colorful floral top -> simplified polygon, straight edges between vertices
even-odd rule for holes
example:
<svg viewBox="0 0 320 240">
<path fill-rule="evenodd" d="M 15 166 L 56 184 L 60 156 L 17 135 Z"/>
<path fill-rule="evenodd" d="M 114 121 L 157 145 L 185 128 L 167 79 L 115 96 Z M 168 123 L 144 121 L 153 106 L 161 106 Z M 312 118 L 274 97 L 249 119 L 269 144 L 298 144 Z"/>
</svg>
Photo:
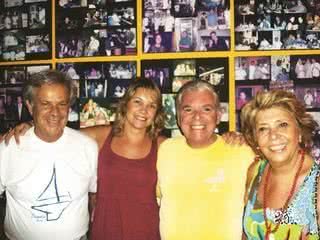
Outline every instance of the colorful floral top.
<svg viewBox="0 0 320 240">
<path fill-rule="evenodd" d="M 320 232 L 317 223 L 317 213 L 316 209 L 317 203 L 317 184 L 320 171 L 320 166 L 314 163 L 309 173 L 305 178 L 302 184 L 291 200 L 287 208 L 282 211 L 281 209 L 266 209 L 266 213 L 269 224 L 272 223 L 271 230 L 275 229 L 276 225 L 280 223 L 278 229 L 268 237 L 271 240 L 296 240 L 301 239 L 316 240 L 320 240 Z M 264 240 L 266 230 L 262 204 L 257 199 L 257 190 L 260 183 L 262 174 L 267 164 L 267 161 L 261 161 L 257 169 L 256 177 L 254 177 L 251 186 L 247 203 L 245 207 L 243 225 L 245 235 L 248 240 Z"/>
</svg>

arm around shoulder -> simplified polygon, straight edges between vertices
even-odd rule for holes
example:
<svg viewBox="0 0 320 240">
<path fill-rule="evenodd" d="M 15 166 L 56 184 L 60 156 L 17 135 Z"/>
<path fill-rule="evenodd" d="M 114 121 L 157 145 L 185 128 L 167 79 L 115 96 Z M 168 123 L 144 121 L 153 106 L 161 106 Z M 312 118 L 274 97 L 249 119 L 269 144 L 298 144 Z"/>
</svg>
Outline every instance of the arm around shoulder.
<svg viewBox="0 0 320 240">
<path fill-rule="evenodd" d="M 106 138 L 107 138 L 111 131 L 112 127 L 110 126 L 93 126 L 95 127 L 81 128 L 80 131 L 91 138 L 95 140 L 98 145 L 99 149 L 101 149 L 103 145 Z"/>
</svg>

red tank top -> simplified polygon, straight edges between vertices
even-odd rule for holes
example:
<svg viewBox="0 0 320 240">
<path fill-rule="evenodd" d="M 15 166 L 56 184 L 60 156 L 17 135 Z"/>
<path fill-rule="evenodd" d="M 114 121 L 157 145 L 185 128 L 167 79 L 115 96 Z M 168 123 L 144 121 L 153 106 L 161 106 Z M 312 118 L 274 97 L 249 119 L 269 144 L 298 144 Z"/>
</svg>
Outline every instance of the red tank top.
<svg viewBox="0 0 320 240">
<path fill-rule="evenodd" d="M 141 159 L 131 160 L 116 154 L 111 149 L 112 134 L 109 134 L 99 154 L 98 167 L 98 180 L 97 201 L 94 218 L 91 231 L 91 240 L 160 240 L 159 231 L 159 209 L 156 200 L 156 188 L 157 174 L 156 170 L 157 148 L 157 142 L 153 141 L 151 149 L 147 156 Z"/>
</svg>

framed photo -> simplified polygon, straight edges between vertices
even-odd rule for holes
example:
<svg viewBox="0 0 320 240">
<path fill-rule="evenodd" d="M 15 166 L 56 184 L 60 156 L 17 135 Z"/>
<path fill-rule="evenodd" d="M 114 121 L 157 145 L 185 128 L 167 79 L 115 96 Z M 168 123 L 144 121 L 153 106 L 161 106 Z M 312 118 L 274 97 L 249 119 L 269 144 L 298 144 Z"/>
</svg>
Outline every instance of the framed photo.
<svg viewBox="0 0 320 240">
<path fill-rule="evenodd" d="M 302 85 L 296 85 L 295 88 L 295 94 L 298 99 L 304 104 L 307 109 L 318 108 L 320 107 L 320 92 L 319 85 L 315 84 L 306 84 Z"/>
<path fill-rule="evenodd" d="M 109 82 L 108 92 L 108 96 L 112 98 L 119 98 L 123 97 L 126 92 L 129 85 L 132 80 L 128 79 L 111 79 L 107 82 Z"/>
<path fill-rule="evenodd" d="M 221 112 L 221 120 L 219 121 L 224 122 L 229 122 L 229 103 L 225 102 L 221 102 L 220 104 Z"/>
<path fill-rule="evenodd" d="M 172 92 L 178 92 L 181 87 L 185 84 L 190 81 L 195 81 L 196 79 L 196 77 L 190 76 L 183 76 L 179 77 L 173 77 L 172 88 Z"/>
<path fill-rule="evenodd" d="M 24 81 L 26 77 L 25 72 L 26 71 L 24 66 L 16 66 L 14 67 L 8 68 L 4 70 L 4 76 L 6 85 L 7 84 L 22 84 Z"/>
<path fill-rule="evenodd" d="M 90 99 L 80 99 L 80 128 L 84 128 L 92 126 L 101 125 L 108 125 L 112 122 L 114 121 L 116 108 L 116 104 L 108 99 L 93 99 L 95 100 L 88 98 Z"/>
<path fill-rule="evenodd" d="M 176 76 L 195 76 L 196 74 L 196 61 L 194 60 L 175 60 L 174 62 L 173 75 Z"/>
<path fill-rule="evenodd" d="M 258 91 L 262 91 L 264 90 L 264 86 L 262 85 L 239 85 L 241 86 L 236 86 L 236 109 L 239 110 L 248 102 L 255 96 Z"/>
<path fill-rule="evenodd" d="M 172 94 L 163 94 L 162 97 L 163 104 L 163 108 L 165 113 L 165 128 L 168 129 L 177 129 L 178 127 L 176 121 L 176 113 L 174 96 L 176 95 Z"/>
</svg>

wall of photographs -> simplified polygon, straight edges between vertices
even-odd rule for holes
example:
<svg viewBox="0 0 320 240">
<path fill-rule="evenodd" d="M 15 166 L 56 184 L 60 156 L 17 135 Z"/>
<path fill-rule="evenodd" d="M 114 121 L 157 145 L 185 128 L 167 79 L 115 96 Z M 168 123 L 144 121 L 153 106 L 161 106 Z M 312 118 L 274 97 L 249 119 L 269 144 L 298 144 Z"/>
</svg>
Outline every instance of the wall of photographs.
<svg viewBox="0 0 320 240">
<path fill-rule="evenodd" d="M 3 0 L 0 3 L 0 40 L 1 44 L 0 51 L 0 57 L 1 61 L 14 61 L 38 59 L 51 59 L 51 2 L 48 0 Z"/>
<path fill-rule="evenodd" d="M 68 73 L 78 84 L 78 101 L 70 110 L 69 126 L 77 128 L 109 123 L 113 121 L 117 101 L 125 92 L 129 83 L 138 76 L 154 79 L 163 93 L 163 104 L 167 113 L 167 118 L 165 134 L 171 136 L 179 133 L 175 120 L 174 97 L 179 88 L 186 82 L 202 79 L 214 85 L 222 98 L 223 120 L 216 132 L 222 133 L 228 129 L 233 130 L 238 128 L 237 116 L 245 100 L 241 100 L 245 95 L 251 99 L 257 91 L 274 88 L 284 88 L 295 91 L 300 99 L 305 102 L 308 109 L 316 118 L 320 120 L 320 91 L 320 83 L 318 67 L 320 68 L 320 19 L 319 14 L 320 2 L 312 0 L 241 0 L 237 1 L 219 0 L 0 0 L 0 103 L 10 101 L 18 102 L 19 91 L 14 91 L 15 87 L 20 88 L 24 79 L 28 76 L 29 68 L 49 66 Z M 3 110 L 2 113 L 1 132 L 20 120 L 12 117 Z"/>
</svg>

